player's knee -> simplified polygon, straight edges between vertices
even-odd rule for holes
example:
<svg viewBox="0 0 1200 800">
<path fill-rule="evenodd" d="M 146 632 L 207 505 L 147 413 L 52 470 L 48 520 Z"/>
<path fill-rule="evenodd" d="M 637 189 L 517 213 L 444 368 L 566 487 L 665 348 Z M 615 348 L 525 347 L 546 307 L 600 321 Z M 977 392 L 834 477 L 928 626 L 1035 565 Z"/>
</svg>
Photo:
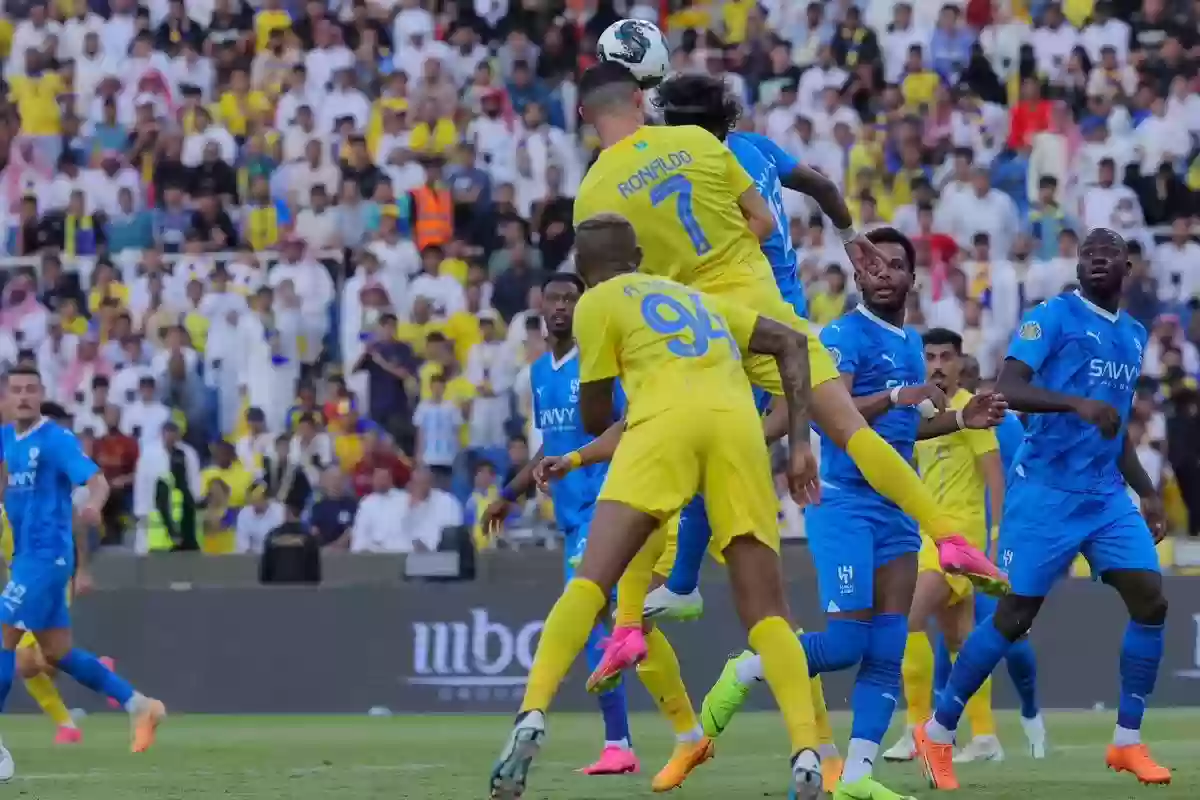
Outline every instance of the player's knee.
<svg viewBox="0 0 1200 800">
<path fill-rule="evenodd" d="M 16 654 L 16 664 L 17 674 L 23 679 L 29 679 L 40 675 L 47 669 L 47 665 L 36 648 L 20 648 Z"/>
<path fill-rule="evenodd" d="M 993 625 L 1008 641 L 1015 642 L 1027 634 L 1031 628 L 1041 605 L 1041 598 L 1032 598 L 1014 595 L 1008 595 L 999 604 L 993 618 Z"/>
<path fill-rule="evenodd" d="M 1153 591 L 1139 597 L 1128 603 L 1130 617 L 1134 622 L 1144 625 L 1158 626 L 1165 624 L 1168 610 L 1168 602 L 1161 590 L 1161 586 Z"/>
<path fill-rule="evenodd" d="M 956 653 L 960 651 L 965 641 L 965 637 L 961 632 L 956 629 L 948 629 L 942 631 L 943 640 L 948 651 L 952 653 Z"/>
<path fill-rule="evenodd" d="M 849 668 L 863 661 L 869 649 L 871 640 L 871 625 L 868 621 L 849 619 L 830 619 L 825 632 L 811 636 L 820 637 L 821 651 L 819 659 L 822 665 L 822 671 L 836 671 Z"/>
<path fill-rule="evenodd" d="M 898 688 L 901 680 L 902 664 L 907 638 L 907 619 L 901 615 L 878 615 L 873 622 L 868 643 L 863 658 L 860 677 L 888 687 Z"/>
</svg>

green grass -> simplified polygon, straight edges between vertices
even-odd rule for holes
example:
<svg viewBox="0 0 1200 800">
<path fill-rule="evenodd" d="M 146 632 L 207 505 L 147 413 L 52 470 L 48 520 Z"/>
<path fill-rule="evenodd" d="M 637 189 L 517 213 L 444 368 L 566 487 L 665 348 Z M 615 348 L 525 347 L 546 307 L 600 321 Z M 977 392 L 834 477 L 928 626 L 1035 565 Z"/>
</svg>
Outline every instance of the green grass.
<svg viewBox="0 0 1200 800">
<path fill-rule="evenodd" d="M 129 755 L 125 720 L 121 715 L 101 714 L 84 720 L 85 742 L 75 747 L 53 747 L 51 725 L 41 717 L 9 716 L 0 720 L 0 730 L 17 763 L 17 777 L 0 791 L 0 798 L 17 797 L 27 800 L 167 800 L 199 798 L 262 800 L 402 800 L 466 800 L 485 797 L 488 771 L 511 722 L 504 717 L 240 717 L 184 716 L 168 719 L 152 752 L 140 756 Z M 1013 714 L 1001 714 L 1001 738 L 1010 750 L 1008 762 L 962 767 L 959 800 L 1122 800 L 1146 797 L 1171 800 L 1200 797 L 1200 711 L 1152 710 L 1146 732 L 1157 757 L 1177 770 L 1171 787 L 1140 787 L 1129 775 L 1116 775 L 1104 769 L 1103 754 L 1112 726 L 1113 713 L 1058 713 L 1047 719 L 1053 750 L 1048 760 L 1035 763 L 1022 753 L 1023 738 Z M 611 778 L 583 778 L 572 771 L 596 754 L 600 727 L 596 715 L 551 715 L 548 743 L 534 769 L 526 800 L 628 800 L 651 797 L 649 778 L 667 756 L 672 738 L 664 724 L 652 715 L 639 715 L 634 722 L 643 768 L 642 775 Z M 776 714 L 747 714 L 737 720 L 718 745 L 717 758 L 697 771 L 675 797 L 702 800 L 785 797 L 787 775 L 783 729 Z M 891 787 L 924 798 L 932 797 L 914 765 L 884 765 L 877 775 Z M 838 715 L 839 737 L 846 737 L 845 715 Z"/>
</svg>

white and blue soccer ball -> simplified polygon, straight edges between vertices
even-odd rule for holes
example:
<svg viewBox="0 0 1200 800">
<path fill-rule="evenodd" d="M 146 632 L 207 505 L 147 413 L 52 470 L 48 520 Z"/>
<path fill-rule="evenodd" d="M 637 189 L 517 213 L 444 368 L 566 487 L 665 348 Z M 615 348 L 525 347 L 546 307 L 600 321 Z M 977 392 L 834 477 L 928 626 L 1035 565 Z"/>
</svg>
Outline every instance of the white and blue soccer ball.
<svg viewBox="0 0 1200 800">
<path fill-rule="evenodd" d="M 611 24 L 600 36 L 597 43 L 597 55 L 601 60 L 619 63 L 629 69 L 644 88 L 654 87 L 664 79 L 670 68 L 670 48 L 665 35 L 655 24 L 644 20 L 626 19 Z"/>
</svg>

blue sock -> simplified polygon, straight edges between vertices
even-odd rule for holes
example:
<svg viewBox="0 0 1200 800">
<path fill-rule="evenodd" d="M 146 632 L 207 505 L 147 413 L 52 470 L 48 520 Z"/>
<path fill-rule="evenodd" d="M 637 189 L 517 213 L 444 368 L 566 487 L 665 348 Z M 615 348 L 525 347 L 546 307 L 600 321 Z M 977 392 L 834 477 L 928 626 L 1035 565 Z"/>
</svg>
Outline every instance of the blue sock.
<svg viewBox="0 0 1200 800">
<path fill-rule="evenodd" d="M 680 517 L 677 541 L 677 556 L 666 584 L 667 589 L 675 594 L 686 595 L 698 588 L 699 574 L 711 535 L 711 531 L 702 496 L 697 495 L 685 506 Z"/>
<path fill-rule="evenodd" d="M 93 691 L 111 698 L 125 706 L 135 693 L 133 687 L 125 680 L 102 664 L 96 656 L 77 647 L 72 649 L 55 665 L 62 671 L 68 674 L 78 682 Z"/>
<path fill-rule="evenodd" d="M 1117 719 L 1117 726 L 1131 730 L 1140 730 L 1148 698 L 1154 690 L 1158 671 L 1164 649 L 1164 625 L 1145 625 L 1131 620 L 1125 632 L 1120 660 L 1121 688 Z"/>
<path fill-rule="evenodd" d="M 6 701 L 12 686 L 16 669 L 16 665 L 15 650 L 0 649 L 0 712 L 5 707 Z"/>
<path fill-rule="evenodd" d="M 905 649 L 908 629 L 906 616 L 897 614 L 876 615 L 871 624 L 869 644 L 858 673 L 851 698 L 853 717 L 851 738 L 880 744 L 888 728 L 901 690 L 901 664 Z"/>
<path fill-rule="evenodd" d="M 1011 643 L 997 630 L 990 617 L 973 631 L 966 641 L 954 664 L 945 690 L 936 698 L 935 717 L 939 724 L 951 731 L 956 730 L 967 701 L 983 684 L 1006 654 Z"/>
<path fill-rule="evenodd" d="M 604 724 L 606 742 L 630 742 L 630 734 L 624 684 L 623 680 L 612 690 L 599 695 L 598 700 Z M 585 652 L 589 670 L 593 670 L 598 666 L 602 656 L 601 642 L 608 634 L 605 628 L 598 624 L 593 629 L 586 644 Z"/>
<path fill-rule="evenodd" d="M 1036 659 L 1032 645 L 1026 636 L 1011 645 L 1005 659 L 1008 673 L 1020 698 L 1021 716 L 1026 719 L 1031 719 L 1037 716 L 1040 710 L 1037 694 L 1037 668 Z"/>
<path fill-rule="evenodd" d="M 947 647 L 944 637 L 939 633 L 937 637 L 937 646 L 935 650 L 935 658 L 933 687 L 935 696 L 945 689 L 953 664 L 950 652 Z"/>
<path fill-rule="evenodd" d="M 867 621 L 833 618 L 828 620 L 826 630 L 822 632 L 806 632 L 798 636 L 805 651 L 809 666 L 810 676 L 847 669 L 862 661 L 870 644 L 872 623 Z"/>
</svg>

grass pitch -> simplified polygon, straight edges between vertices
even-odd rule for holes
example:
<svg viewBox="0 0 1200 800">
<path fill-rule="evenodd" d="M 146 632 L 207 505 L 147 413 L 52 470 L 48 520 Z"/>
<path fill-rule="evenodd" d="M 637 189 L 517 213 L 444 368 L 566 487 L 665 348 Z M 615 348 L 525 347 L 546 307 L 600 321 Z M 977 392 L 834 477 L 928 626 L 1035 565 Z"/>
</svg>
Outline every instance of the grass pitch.
<svg viewBox="0 0 1200 800">
<path fill-rule="evenodd" d="M 125 716 L 105 713 L 84 719 L 84 743 L 60 748 L 52 745 L 53 728 L 45 718 L 29 716 L 0 717 L 0 730 L 17 763 L 17 776 L 0 794 L 24 800 L 191 800 L 196 797 L 229 800 L 402 800 L 466 800 L 485 797 L 488 772 L 512 720 L 505 717 L 249 717 L 181 716 L 168 719 L 152 752 L 136 756 L 129 753 Z M 1121 800 L 1148 797 L 1164 800 L 1194 800 L 1200 796 L 1200 710 L 1151 710 L 1145 732 L 1156 756 L 1176 771 L 1170 787 L 1141 787 L 1128 775 L 1116 775 L 1104 769 L 1103 754 L 1112 730 L 1113 712 L 1053 713 L 1047 721 L 1052 750 L 1049 759 L 1037 763 L 1023 754 L 1024 741 L 1014 713 L 1001 714 L 1001 737 L 1009 758 L 1002 764 L 966 765 L 959 770 L 964 789 L 951 797 L 961 800 Z M 598 715 L 551 714 L 547 744 L 533 772 L 525 800 L 628 800 L 652 797 L 648 781 L 668 755 L 672 737 L 664 723 L 653 715 L 638 715 L 633 722 L 642 775 L 587 779 L 573 772 L 597 754 L 601 731 Z M 716 759 L 698 770 L 673 797 L 696 800 L 733 800 L 786 797 L 787 766 L 784 731 L 776 714 L 747 714 L 738 718 L 718 744 Z M 881 765 L 877 776 L 893 789 L 925 799 L 940 795 L 927 788 L 915 765 Z M 847 717 L 837 714 L 839 741 L 845 741 Z"/>
</svg>

